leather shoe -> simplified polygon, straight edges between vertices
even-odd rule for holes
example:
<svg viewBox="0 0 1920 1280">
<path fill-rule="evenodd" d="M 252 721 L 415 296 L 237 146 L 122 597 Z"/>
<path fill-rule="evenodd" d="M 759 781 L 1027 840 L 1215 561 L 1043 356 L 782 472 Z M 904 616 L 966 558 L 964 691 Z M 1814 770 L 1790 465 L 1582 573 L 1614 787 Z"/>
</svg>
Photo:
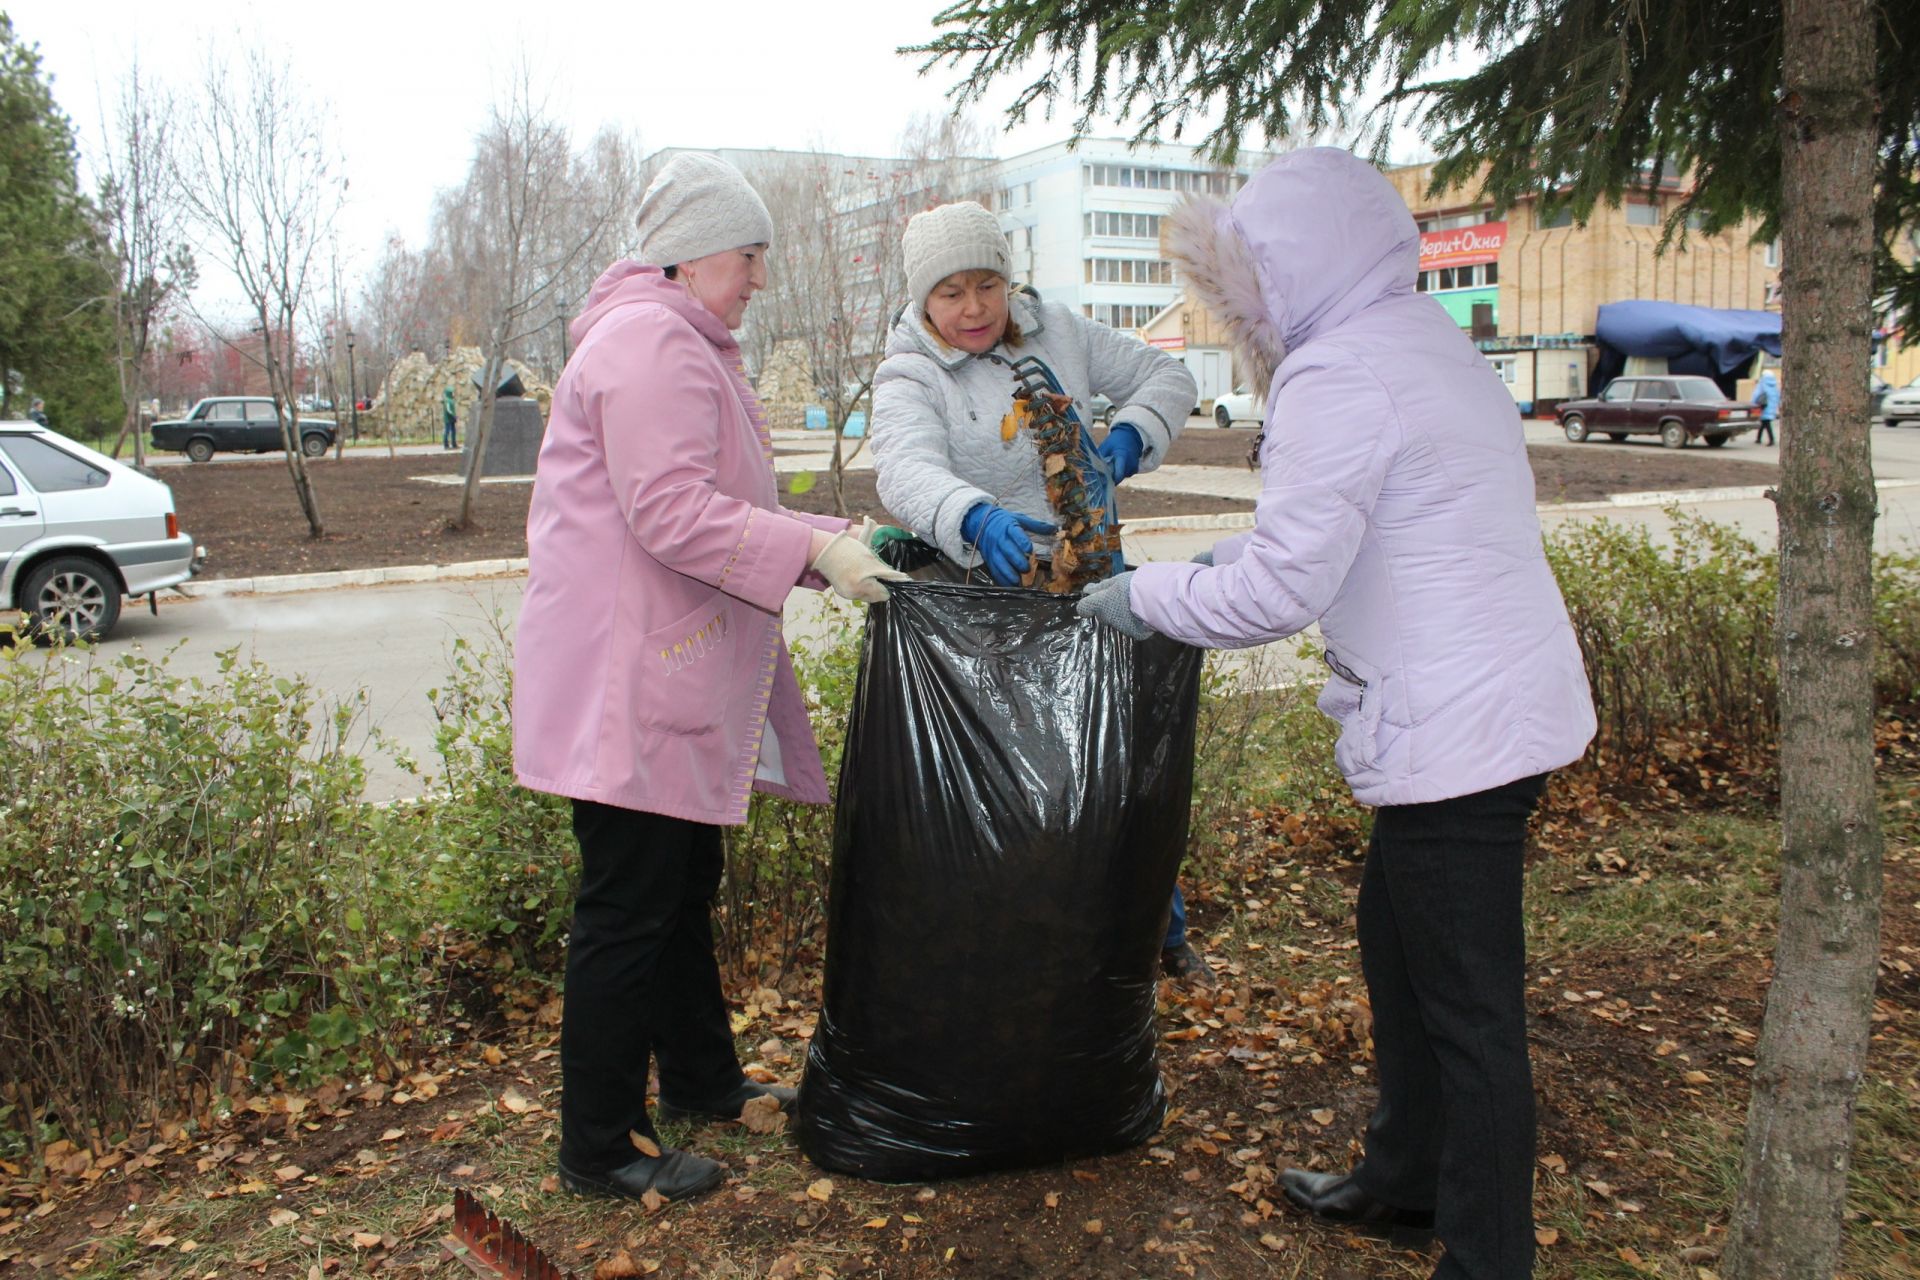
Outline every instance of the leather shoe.
<svg viewBox="0 0 1920 1280">
<path fill-rule="evenodd" d="M 1191 987 L 1214 987 L 1217 982 L 1216 976 L 1202 955 L 1188 942 L 1183 941 L 1178 947 L 1162 949 L 1160 962 L 1163 975 Z"/>
<path fill-rule="evenodd" d="M 641 1200 L 650 1189 L 669 1200 L 681 1200 L 703 1193 L 719 1185 L 725 1177 L 725 1167 L 714 1160 L 676 1148 L 663 1148 L 658 1157 L 642 1156 L 628 1165 L 602 1172 L 587 1172 L 570 1168 L 564 1160 L 559 1162 L 558 1169 L 562 1184 L 577 1193 Z"/>
<path fill-rule="evenodd" d="M 750 1081 L 744 1081 L 730 1093 L 710 1103 L 685 1104 L 672 1102 L 662 1096 L 658 1103 L 655 1113 L 660 1120 L 675 1123 L 737 1120 L 746 1104 L 757 1097 L 770 1096 L 778 1099 L 781 1112 L 791 1112 L 797 1097 L 796 1089 L 774 1085 L 765 1085 Z"/>
<path fill-rule="evenodd" d="M 1435 1215 L 1431 1211 L 1404 1209 L 1381 1202 L 1361 1188 L 1351 1173 L 1342 1174 L 1320 1173 L 1289 1167 L 1281 1173 L 1280 1183 L 1288 1199 L 1320 1221 L 1359 1227 L 1387 1235 L 1396 1245 L 1423 1246 L 1431 1241 Z"/>
</svg>

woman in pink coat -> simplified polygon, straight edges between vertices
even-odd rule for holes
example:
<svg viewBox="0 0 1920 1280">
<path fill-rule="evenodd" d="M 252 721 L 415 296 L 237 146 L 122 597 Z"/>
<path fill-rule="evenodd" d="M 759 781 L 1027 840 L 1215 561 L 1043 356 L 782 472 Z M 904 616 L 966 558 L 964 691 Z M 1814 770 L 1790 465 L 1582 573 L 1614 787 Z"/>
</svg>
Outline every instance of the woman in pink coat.
<svg viewBox="0 0 1920 1280">
<path fill-rule="evenodd" d="M 658 1061 L 663 1118 L 733 1118 L 751 1098 L 770 1093 L 789 1106 L 794 1091 L 747 1082 L 736 1057 L 711 940 L 710 907 L 722 873 L 721 825 L 743 823 L 753 789 L 809 803 L 829 799 L 821 763 L 781 630 L 781 606 L 794 585 L 829 586 L 852 600 L 884 601 L 891 572 L 836 519 L 789 512 L 779 506 L 770 436 L 732 334 L 765 277 L 764 251 L 773 229 L 764 203 L 736 170 L 713 156 L 685 153 L 668 163 L 641 199 L 639 261 L 616 262 L 598 281 L 570 331 L 577 347 L 555 391 L 528 518 L 529 574 L 516 640 L 514 720 L 516 774 L 523 786 L 571 798 L 583 866 L 569 942 L 563 1013 L 561 1179 L 573 1190 L 637 1198 L 652 1190 L 672 1200 L 711 1189 L 725 1174 L 717 1161 L 659 1145 L 645 1103 L 650 1058 Z M 649 1138 L 658 1155 L 639 1149 L 629 1133 Z"/>
<path fill-rule="evenodd" d="M 1254 177 L 1231 203 L 1192 202 L 1175 214 L 1168 248 L 1193 288 L 1233 333 L 1267 400 L 1256 525 L 1193 564 L 1151 564 L 1088 589 L 1079 610 L 1139 638 L 1156 631 L 1201 647 L 1246 647 L 1320 625 L 1330 675 L 1318 705 L 1342 727 L 1334 755 L 1359 801 L 1377 807 L 1360 891 L 1357 928 L 1372 1008 L 1379 1095 L 1359 1165 L 1344 1175 L 1285 1170 L 1281 1184 L 1293 1202 L 1324 1220 L 1438 1234 L 1447 1248 L 1435 1276 L 1515 1279 L 1531 1274 L 1534 1113 L 1525 1033 L 1522 874 L 1528 817 L 1549 771 L 1579 759 L 1596 726 L 1580 652 L 1543 551 L 1530 469 L 1515 403 L 1485 360 L 1435 300 L 1417 292 L 1419 234 L 1406 206 L 1378 170 L 1342 150 L 1321 147 L 1287 154 Z"/>
</svg>

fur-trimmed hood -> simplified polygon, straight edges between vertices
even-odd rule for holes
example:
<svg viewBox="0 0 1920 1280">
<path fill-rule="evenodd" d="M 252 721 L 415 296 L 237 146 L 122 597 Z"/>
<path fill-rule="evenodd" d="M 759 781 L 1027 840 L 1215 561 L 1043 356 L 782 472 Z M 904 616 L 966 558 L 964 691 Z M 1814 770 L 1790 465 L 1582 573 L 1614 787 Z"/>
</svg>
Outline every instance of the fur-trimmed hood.
<svg viewBox="0 0 1920 1280">
<path fill-rule="evenodd" d="M 1253 177 L 1228 205 L 1205 196 L 1187 201 L 1172 216 L 1167 239 L 1168 255 L 1180 266 L 1193 296 L 1223 323 L 1243 360 L 1252 388 L 1262 397 L 1286 352 L 1328 332 L 1385 297 L 1413 291 L 1419 268 L 1419 232 L 1406 206 L 1389 181 L 1370 164 L 1340 148 L 1303 149 L 1280 157 Z"/>
</svg>

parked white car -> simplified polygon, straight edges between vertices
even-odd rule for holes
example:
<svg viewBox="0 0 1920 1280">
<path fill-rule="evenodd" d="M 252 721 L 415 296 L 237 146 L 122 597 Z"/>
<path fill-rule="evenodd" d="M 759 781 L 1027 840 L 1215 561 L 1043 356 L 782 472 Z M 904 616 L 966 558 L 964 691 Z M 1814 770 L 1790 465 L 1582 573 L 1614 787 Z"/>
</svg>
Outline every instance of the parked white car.
<svg viewBox="0 0 1920 1280">
<path fill-rule="evenodd" d="M 30 421 L 0 421 L 0 606 L 26 613 L 31 631 L 60 630 L 70 638 L 99 639 L 119 621 L 122 596 L 150 595 L 198 573 L 204 555 L 179 528 L 170 487 Z"/>
<path fill-rule="evenodd" d="M 1905 386 L 1888 392 L 1880 402 L 1879 414 L 1887 427 L 1896 427 L 1908 422 L 1920 424 L 1920 378 L 1916 378 Z"/>
<path fill-rule="evenodd" d="M 1264 422 L 1264 405 L 1249 391 L 1243 388 L 1216 398 L 1213 413 L 1216 424 L 1222 428 L 1230 428 L 1237 422 L 1251 422 L 1258 425 Z"/>
</svg>

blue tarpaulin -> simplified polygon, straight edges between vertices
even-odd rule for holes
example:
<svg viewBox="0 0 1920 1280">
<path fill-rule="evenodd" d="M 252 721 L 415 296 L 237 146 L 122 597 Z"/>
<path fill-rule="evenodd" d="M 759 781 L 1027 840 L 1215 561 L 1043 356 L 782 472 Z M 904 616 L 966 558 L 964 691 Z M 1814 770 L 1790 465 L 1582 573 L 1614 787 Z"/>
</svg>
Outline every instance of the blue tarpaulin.
<svg viewBox="0 0 1920 1280">
<path fill-rule="evenodd" d="M 1599 307 L 1595 333 L 1602 344 L 1616 348 L 1626 356 L 1675 358 L 1691 355 L 1703 355 L 1719 374 L 1731 373 L 1746 363 L 1759 350 L 1777 357 L 1781 354 L 1781 316 L 1776 312 L 1722 309 L 1638 300 L 1604 304 Z"/>
</svg>

